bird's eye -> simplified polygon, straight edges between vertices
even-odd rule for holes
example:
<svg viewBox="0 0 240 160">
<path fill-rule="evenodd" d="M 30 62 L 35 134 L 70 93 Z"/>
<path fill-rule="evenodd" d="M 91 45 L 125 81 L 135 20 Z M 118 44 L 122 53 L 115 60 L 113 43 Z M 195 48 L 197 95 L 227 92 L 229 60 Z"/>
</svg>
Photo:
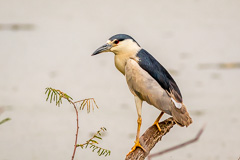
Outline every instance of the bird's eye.
<svg viewBox="0 0 240 160">
<path fill-rule="evenodd" d="M 119 42 L 119 40 L 115 40 L 114 43 L 114 44 L 118 44 Z"/>
</svg>

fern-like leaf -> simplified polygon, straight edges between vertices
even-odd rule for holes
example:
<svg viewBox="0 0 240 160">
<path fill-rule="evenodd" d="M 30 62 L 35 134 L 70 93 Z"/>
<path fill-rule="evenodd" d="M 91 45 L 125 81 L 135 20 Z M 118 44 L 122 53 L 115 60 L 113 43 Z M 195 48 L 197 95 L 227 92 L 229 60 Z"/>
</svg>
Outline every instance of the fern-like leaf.
<svg viewBox="0 0 240 160">
<path fill-rule="evenodd" d="M 82 110 L 86 107 L 87 108 L 87 112 L 89 113 L 91 109 L 91 107 L 94 112 L 94 107 L 98 108 L 98 107 L 94 99 L 95 98 L 90 98 L 74 102 L 71 100 L 73 100 L 70 96 L 63 92 L 59 90 L 55 89 L 48 87 L 50 88 L 46 88 L 45 94 L 47 95 L 46 101 L 50 100 L 50 104 L 51 103 L 54 101 L 55 101 L 57 106 L 61 106 L 59 105 L 62 104 L 62 99 L 65 99 L 73 105 L 75 109 L 77 116 L 77 129 L 75 145 L 73 154 L 72 159 L 74 158 L 76 147 L 87 148 L 87 147 L 91 148 L 93 152 L 94 152 L 96 149 L 99 156 L 105 155 L 106 156 L 107 156 L 111 154 L 111 151 L 98 146 L 97 145 L 99 144 L 97 140 L 102 140 L 101 136 L 101 132 L 107 131 L 105 130 L 107 129 L 103 127 L 98 130 L 96 134 L 94 134 L 92 138 L 91 138 L 83 144 L 77 144 L 78 126 L 78 113 L 76 105 L 78 104 L 80 105 L 79 109 Z"/>
<path fill-rule="evenodd" d="M 87 108 L 87 109 L 88 114 L 91 110 L 92 107 L 92 111 L 94 111 L 94 107 L 99 108 L 96 103 L 94 99 L 95 98 L 87 98 L 89 99 L 84 99 L 79 101 L 73 102 L 78 105 L 80 110 L 83 110 L 86 106 Z"/>
<path fill-rule="evenodd" d="M 97 154 L 100 156 L 104 155 L 105 156 L 109 156 L 111 153 L 111 151 L 107 149 L 105 149 L 101 147 L 97 146 L 97 144 L 99 144 L 96 139 L 102 140 L 103 139 L 99 136 L 101 136 L 101 132 L 107 131 L 106 130 L 106 128 L 102 127 L 103 128 L 99 128 L 101 129 L 97 131 L 92 137 L 93 138 L 91 138 L 83 144 L 76 145 L 78 146 L 76 147 L 81 147 L 82 149 L 85 148 L 90 147 L 88 148 L 92 149 L 92 153 L 93 152 L 97 150 Z"/>
<path fill-rule="evenodd" d="M 63 92 L 59 90 L 51 88 L 52 87 L 47 87 L 49 88 L 46 88 L 45 94 L 47 94 L 47 96 L 46 101 L 50 100 L 50 104 L 51 103 L 54 101 L 55 101 L 57 106 L 61 106 L 59 105 L 62 104 L 62 98 L 63 98 L 69 101 L 70 102 L 73 100 L 70 96 Z"/>
</svg>

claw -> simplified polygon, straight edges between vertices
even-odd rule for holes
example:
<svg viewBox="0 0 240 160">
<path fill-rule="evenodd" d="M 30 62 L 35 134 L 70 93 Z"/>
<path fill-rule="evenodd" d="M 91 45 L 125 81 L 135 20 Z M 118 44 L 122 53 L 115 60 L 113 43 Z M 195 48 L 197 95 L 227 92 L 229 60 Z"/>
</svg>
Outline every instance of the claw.
<svg viewBox="0 0 240 160">
<path fill-rule="evenodd" d="M 139 140 L 137 140 L 136 139 L 135 144 L 132 148 L 131 150 L 126 156 L 130 155 L 134 150 L 136 150 L 137 147 L 141 148 L 145 153 L 146 151 L 141 145 L 139 142 Z"/>
</svg>

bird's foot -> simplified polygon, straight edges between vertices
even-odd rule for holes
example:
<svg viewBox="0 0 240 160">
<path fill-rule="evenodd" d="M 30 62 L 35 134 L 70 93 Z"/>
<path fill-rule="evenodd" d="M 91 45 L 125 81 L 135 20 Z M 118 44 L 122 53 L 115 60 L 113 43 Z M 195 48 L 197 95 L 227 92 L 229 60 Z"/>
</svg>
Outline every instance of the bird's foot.
<svg viewBox="0 0 240 160">
<path fill-rule="evenodd" d="M 156 126 L 158 129 L 160 133 L 161 131 L 161 129 L 158 122 L 159 121 L 155 121 L 153 125 L 157 125 Z"/>
<path fill-rule="evenodd" d="M 157 119 L 155 121 L 153 125 L 157 125 L 156 126 L 158 129 L 160 133 L 161 131 L 161 129 L 159 125 L 159 122 L 164 113 L 165 112 L 161 112 Z"/>
<path fill-rule="evenodd" d="M 132 148 L 130 152 L 125 156 L 127 156 L 133 152 L 135 150 L 136 150 L 137 147 L 141 148 L 145 153 L 146 151 L 141 145 L 139 142 L 139 140 L 137 140 L 136 139 L 135 144 Z"/>
</svg>

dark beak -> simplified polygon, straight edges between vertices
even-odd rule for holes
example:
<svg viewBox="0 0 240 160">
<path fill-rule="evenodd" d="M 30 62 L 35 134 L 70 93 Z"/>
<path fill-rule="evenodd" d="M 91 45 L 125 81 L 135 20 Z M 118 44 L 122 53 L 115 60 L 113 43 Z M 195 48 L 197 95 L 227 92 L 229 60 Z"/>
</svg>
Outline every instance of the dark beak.
<svg viewBox="0 0 240 160">
<path fill-rule="evenodd" d="M 113 45 L 111 45 L 107 43 L 97 49 L 92 55 L 92 56 L 105 52 L 110 52 L 110 50 L 112 46 Z"/>
</svg>

